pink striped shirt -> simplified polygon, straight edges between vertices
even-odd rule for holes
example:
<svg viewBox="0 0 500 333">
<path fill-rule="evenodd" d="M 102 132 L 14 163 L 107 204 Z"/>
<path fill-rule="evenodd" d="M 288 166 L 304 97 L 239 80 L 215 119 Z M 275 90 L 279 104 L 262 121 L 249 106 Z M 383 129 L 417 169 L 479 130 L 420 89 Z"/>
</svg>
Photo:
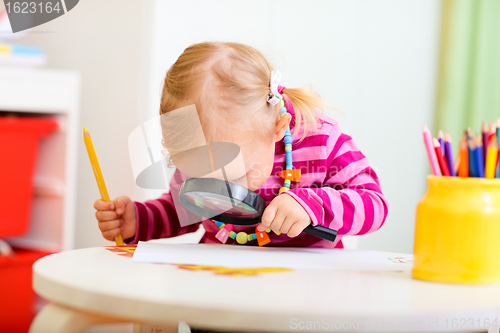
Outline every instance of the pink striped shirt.
<svg viewBox="0 0 500 333">
<path fill-rule="evenodd" d="M 343 248 L 342 235 L 359 235 L 372 232 L 380 228 L 386 219 L 388 208 L 387 202 L 382 193 L 377 175 L 370 166 L 367 159 L 358 149 L 351 137 L 342 133 L 337 123 L 324 115 L 320 115 L 321 126 L 315 133 L 311 133 L 299 143 L 300 133 L 292 144 L 293 165 L 295 169 L 301 169 L 301 179 L 299 183 L 291 182 L 291 189 L 280 195 L 291 195 L 307 212 L 311 218 L 313 225 L 321 225 L 338 231 L 337 239 L 333 243 L 310 235 L 303 232 L 296 237 L 291 238 L 284 234 L 278 235 L 269 233 L 272 242 L 265 246 Z M 136 236 L 125 240 L 128 245 L 152 239 L 171 237 L 195 231 L 199 228 L 199 222 L 182 226 L 180 222 L 195 218 L 190 212 L 174 202 L 173 197 L 177 198 L 180 186 L 184 180 L 182 175 L 177 169 L 171 181 L 170 192 L 157 199 L 144 202 L 134 202 L 137 219 Z M 277 174 L 285 168 L 285 144 L 281 141 L 276 143 L 275 159 L 271 175 L 264 185 L 256 191 L 268 204 L 278 195 L 279 190 L 283 185 L 283 179 Z M 200 243 L 220 243 L 214 236 L 220 230 L 213 221 L 206 219 L 201 222 L 206 230 Z M 232 228 L 236 232 L 243 231 L 250 234 L 255 232 L 255 226 L 236 226 Z M 295 122 L 294 113 L 290 112 L 292 116 L 290 128 L 293 134 Z M 259 244 L 254 240 L 245 245 L 255 246 Z M 235 240 L 229 238 L 227 244 L 236 244 Z M 186 214 L 180 218 L 178 214 Z"/>
</svg>

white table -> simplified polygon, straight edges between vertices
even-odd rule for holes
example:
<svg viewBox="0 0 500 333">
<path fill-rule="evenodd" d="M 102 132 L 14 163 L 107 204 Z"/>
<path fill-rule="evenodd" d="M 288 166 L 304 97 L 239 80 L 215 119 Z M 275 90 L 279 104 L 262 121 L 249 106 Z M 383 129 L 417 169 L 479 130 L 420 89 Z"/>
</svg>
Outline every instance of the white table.
<svg viewBox="0 0 500 333">
<path fill-rule="evenodd" d="M 62 252 L 42 258 L 34 264 L 33 287 L 38 294 L 52 302 L 39 313 L 33 322 L 30 332 L 71 333 L 95 324 L 110 322 L 162 323 L 176 331 L 178 321 L 185 321 L 191 326 L 220 329 L 230 331 L 249 330 L 270 332 L 351 331 L 366 332 L 381 331 L 385 332 L 466 331 L 471 332 L 486 331 L 488 324 L 500 324 L 500 285 L 470 286 L 426 282 L 411 278 L 411 262 L 397 264 L 402 270 L 398 272 L 324 271 L 301 270 L 237 277 L 216 275 L 212 272 L 183 270 L 173 265 L 136 263 L 103 247 L 98 247 Z M 388 253 L 381 253 L 389 258 L 404 257 L 406 261 L 411 260 L 411 255 Z M 321 326 L 325 329 L 311 329 L 310 325 Z"/>
</svg>

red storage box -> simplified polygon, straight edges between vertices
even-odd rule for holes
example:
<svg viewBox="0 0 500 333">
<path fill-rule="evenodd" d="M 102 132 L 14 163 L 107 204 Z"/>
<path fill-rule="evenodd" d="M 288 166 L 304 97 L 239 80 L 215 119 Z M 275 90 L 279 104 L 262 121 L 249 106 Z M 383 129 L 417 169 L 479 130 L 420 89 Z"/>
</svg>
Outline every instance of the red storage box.
<svg viewBox="0 0 500 333">
<path fill-rule="evenodd" d="M 15 252 L 13 256 L 0 256 L 0 332 L 17 333 L 27 333 L 34 315 L 34 292 L 32 288 L 32 266 L 35 261 L 44 256 L 50 254 L 49 252 L 35 251 L 14 248 Z"/>
<path fill-rule="evenodd" d="M 15 236 L 23 235 L 27 232 L 30 218 L 33 189 L 33 181 L 40 138 L 46 135 L 58 127 L 57 120 L 50 118 L 36 117 L 0 117 L 0 154 L 1 158 L 0 167 L 0 237 Z"/>
</svg>

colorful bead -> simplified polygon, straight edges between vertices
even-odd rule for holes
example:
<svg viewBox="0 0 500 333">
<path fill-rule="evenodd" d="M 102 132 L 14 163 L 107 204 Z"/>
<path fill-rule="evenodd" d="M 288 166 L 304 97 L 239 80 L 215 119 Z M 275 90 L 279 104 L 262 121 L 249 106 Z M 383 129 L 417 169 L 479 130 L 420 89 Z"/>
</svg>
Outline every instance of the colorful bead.
<svg viewBox="0 0 500 333">
<path fill-rule="evenodd" d="M 268 233 L 271 232 L 271 228 L 267 228 L 265 231 Z"/>
<path fill-rule="evenodd" d="M 290 187 L 291 183 L 291 181 L 287 179 L 284 181 L 284 186 L 286 187 Z"/>
<path fill-rule="evenodd" d="M 247 233 L 243 232 L 238 232 L 237 237 L 236 235 L 236 240 L 239 244 L 243 244 L 247 243 L 248 240 L 247 235 L 248 237 Z"/>
<path fill-rule="evenodd" d="M 284 101 L 282 98 L 280 101 L 280 107 L 284 107 L 285 105 Z"/>
<path fill-rule="evenodd" d="M 285 151 L 291 151 L 292 149 L 291 145 L 285 145 Z"/>
<path fill-rule="evenodd" d="M 300 173 L 301 175 L 300 169 L 285 169 L 287 170 L 279 171 L 281 172 L 277 174 L 286 181 L 288 180 L 289 181 L 288 184 L 284 183 L 288 186 L 290 186 L 290 181 L 295 182 L 300 182 Z"/>
<path fill-rule="evenodd" d="M 266 232 L 260 231 L 259 231 L 256 226 L 256 232 L 258 244 L 259 246 L 263 246 L 271 242 L 270 238 L 269 237 Z"/>
<path fill-rule="evenodd" d="M 229 234 L 229 238 L 230 237 L 233 239 L 237 238 L 236 237 L 236 233 L 233 231 L 232 230 Z"/>
<path fill-rule="evenodd" d="M 281 107 L 280 111 L 281 115 L 285 115 L 283 114 L 287 113 L 287 111 L 285 107 Z"/>
<path fill-rule="evenodd" d="M 294 141 L 293 140 L 291 136 L 289 135 L 285 135 L 284 140 L 283 138 L 285 145 L 290 144 Z"/>
<path fill-rule="evenodd" d="M 279 176 L 284 179 L 287 180 L 295 182 L 299 182 L 300 180 L 301 174 L 301 170 L 299 169 L 287 169 L 280 172 L 279 171 Z M 288 187 L 289 185 L 291 183 L 288 183 Z"/>
<path fill-rule="evenodd" d="M 220 229 L 217 233 L 215 237 L 222 243 L 226 243 L 226 242 L 228 238 L 229 232 L 224 228 L 220 228 Z"/>
<path fill-rule="evenodd" d="M 283 193 L 281 192 L 286 191 L 290 189 L 288 188 L 284 186 L 285 187 L 282 187 L 279 191 L 279 193 Z"/>
</svg>

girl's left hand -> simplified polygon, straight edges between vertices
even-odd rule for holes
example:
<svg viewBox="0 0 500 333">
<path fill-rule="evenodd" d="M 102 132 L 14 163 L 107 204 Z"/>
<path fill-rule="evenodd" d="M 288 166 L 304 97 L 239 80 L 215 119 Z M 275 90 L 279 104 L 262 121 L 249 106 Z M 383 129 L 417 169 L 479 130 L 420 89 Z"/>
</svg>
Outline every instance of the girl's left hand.
<svg viewBox="0 0 500 333">
<path fill-rule="evenodd" d="M 311 218 L 302 206 L 291 196 L 286 194 L 282 194 L 274 198 L 264 211 L 261 222 L 257 228 L 260 232 L 270 228 L 275 231 L 287 234 L 290 237 L 297 237 L 311 222 Z"/>
</svg>

